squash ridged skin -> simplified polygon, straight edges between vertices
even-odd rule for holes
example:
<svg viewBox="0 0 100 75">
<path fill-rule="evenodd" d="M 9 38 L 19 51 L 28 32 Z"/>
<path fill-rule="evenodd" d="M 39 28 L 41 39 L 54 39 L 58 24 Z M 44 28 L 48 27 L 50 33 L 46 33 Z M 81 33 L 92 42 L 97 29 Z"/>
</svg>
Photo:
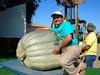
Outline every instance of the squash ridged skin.
<svg viewBox="0 0 100 75">
<path fill-rule="evenodd" d="M 20 40 L 17 47 L 16 54 L 16 55 L 21 62 L 24 63 L 25 66 L 30 67 L 37 70 L 50 70 L 55 69 L 59 67 L 60 67 L 59 60 L 61 55 L 60 54 L 56 55 L 55 56 L 52 52 L 52 48 L 53 49 L 55 45 L 54 44 L 56 40 L 56 38 L 54 34 L 52 33 L 54 32 L 41 30 L 36 30 L 34 31 L 29 33 L 23 36 Z M 26 57 L 24 61 L 23 60 L 24 57 Z"/>
</svg>

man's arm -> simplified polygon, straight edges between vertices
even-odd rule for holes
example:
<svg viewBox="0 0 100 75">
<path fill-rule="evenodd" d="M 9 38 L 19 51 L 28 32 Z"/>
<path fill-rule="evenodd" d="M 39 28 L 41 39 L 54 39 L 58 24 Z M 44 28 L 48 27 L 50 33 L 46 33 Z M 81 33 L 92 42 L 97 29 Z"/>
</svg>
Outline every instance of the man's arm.
<svg viewBox="0 0 100 75">
<path fill-rule="evenodd" d="M 70 34 L 65 37 L 65 38 L 61 43 L 61 44 L 53 48 L 53 52 L 54 54 L 58 54 L 61 48 L 68 44 L 72 41 L 72 35 Z"/>
<path fill-rule="evenodd" d="M 64 40 L 63 40 L 59 46 L 61 47 L 59 48 L 61 48 L 68 44 L 72 41 L 72 35 L 70 34 L 66 36 Z"/>
<path fill-rule="evenodd" d="M 81 53 L 83 53 L 89 50 L 90 49 L 90 45 L 86 44 L 83 44 L 82 48 Z"/>
<path fill-rule="evenodd" d="M 41 26 L 31 25 L 27 25 L 35 28 L 38 30 L 50 30 L 51 27 L 49 26 Z"/>
<path fill-rule="evenodd" d="M 48 26 L 44 27 L 40 27 L 36 29 L 38 30 L 50 30 L 50 27 Z"/>
</svg>

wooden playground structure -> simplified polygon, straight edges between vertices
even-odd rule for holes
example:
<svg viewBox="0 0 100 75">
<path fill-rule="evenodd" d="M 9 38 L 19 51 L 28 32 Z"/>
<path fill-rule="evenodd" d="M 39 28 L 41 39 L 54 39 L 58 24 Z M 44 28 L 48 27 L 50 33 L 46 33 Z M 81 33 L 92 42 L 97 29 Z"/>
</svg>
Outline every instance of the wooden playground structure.
<svg viewBox="0 0 100 75">
<path fill-rule="evenodd" d="M 80 4 L 84 4 L 85 2 L 85 0 L 61 0 L 60 4 L 61 3 L 65 8 L 64 13 L 64 18 L 68 20 L 73 24 L 75 25 L 75 32 L 78 39 L 78 32 L 79 26 L 78 28 L 79 22 L 82 26 L 83 27 L 84 26 L 85 28 L 86 21 L 84 20 L 80 20 L 78 16 L 78 5 Z"/>
</svg>

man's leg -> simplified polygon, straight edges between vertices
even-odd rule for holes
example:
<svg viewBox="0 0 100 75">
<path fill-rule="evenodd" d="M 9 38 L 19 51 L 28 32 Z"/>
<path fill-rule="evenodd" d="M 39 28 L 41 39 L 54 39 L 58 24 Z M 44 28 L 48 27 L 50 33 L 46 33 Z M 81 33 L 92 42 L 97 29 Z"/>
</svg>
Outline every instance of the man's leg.
<svg viewBox="0 0 100 75">
<path fill-rule="evenodd" d="M 60 63 L 61 65 L 65 70 L 66 71 L 71 75 L 77 75 L 78 73 L 78 72 L 75 66 L 74 65 L 75 60 L 80 54 L 80 47 L 77 45 L 69 47 L 67 49 L 62 56 L 60 60 Z"/>
<path fill-rule="evenodd" d="M 78 70 L 80 74 L 81 75 L 85 75 L 86 64 L 85 64 L 82 60 L 78 66 Z"/>
<path fill-rule="evenodd" d="M 93 62 L 96 60 L 96 56 L 94 55 L 87 55 L 89 56 L 85 56 L 85 63 L 88 65 L 86 66 L 92 68 L 93 66 Z"/>
</svg>

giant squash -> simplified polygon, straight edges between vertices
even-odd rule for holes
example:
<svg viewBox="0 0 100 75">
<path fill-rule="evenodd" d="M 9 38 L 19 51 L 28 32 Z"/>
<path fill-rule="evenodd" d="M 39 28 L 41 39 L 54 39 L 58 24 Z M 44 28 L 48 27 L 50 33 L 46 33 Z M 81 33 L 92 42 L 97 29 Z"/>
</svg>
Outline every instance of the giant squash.
<svg viewBox="0 0 100 75">
<path fill-rule="evenodd" d="M 54 34 L 52 34 L 54 33 L 50 31 L 36 30 L 34 31 L 29 33 L 23 36 L 20 40 L 17 47 L 17 51 L 16 49 L 18 59 L 23 63 L 24 63 L 25 66 L 30 67 L 37 70 L 50 70 L 55 69 L 59 67 L 60 67 L 59 62 L 60 55 L 58 54 L 59 55 L 54 55 L 52 52 L 52 50 L 55 45 L 56 38 Z"/>
</svg>

